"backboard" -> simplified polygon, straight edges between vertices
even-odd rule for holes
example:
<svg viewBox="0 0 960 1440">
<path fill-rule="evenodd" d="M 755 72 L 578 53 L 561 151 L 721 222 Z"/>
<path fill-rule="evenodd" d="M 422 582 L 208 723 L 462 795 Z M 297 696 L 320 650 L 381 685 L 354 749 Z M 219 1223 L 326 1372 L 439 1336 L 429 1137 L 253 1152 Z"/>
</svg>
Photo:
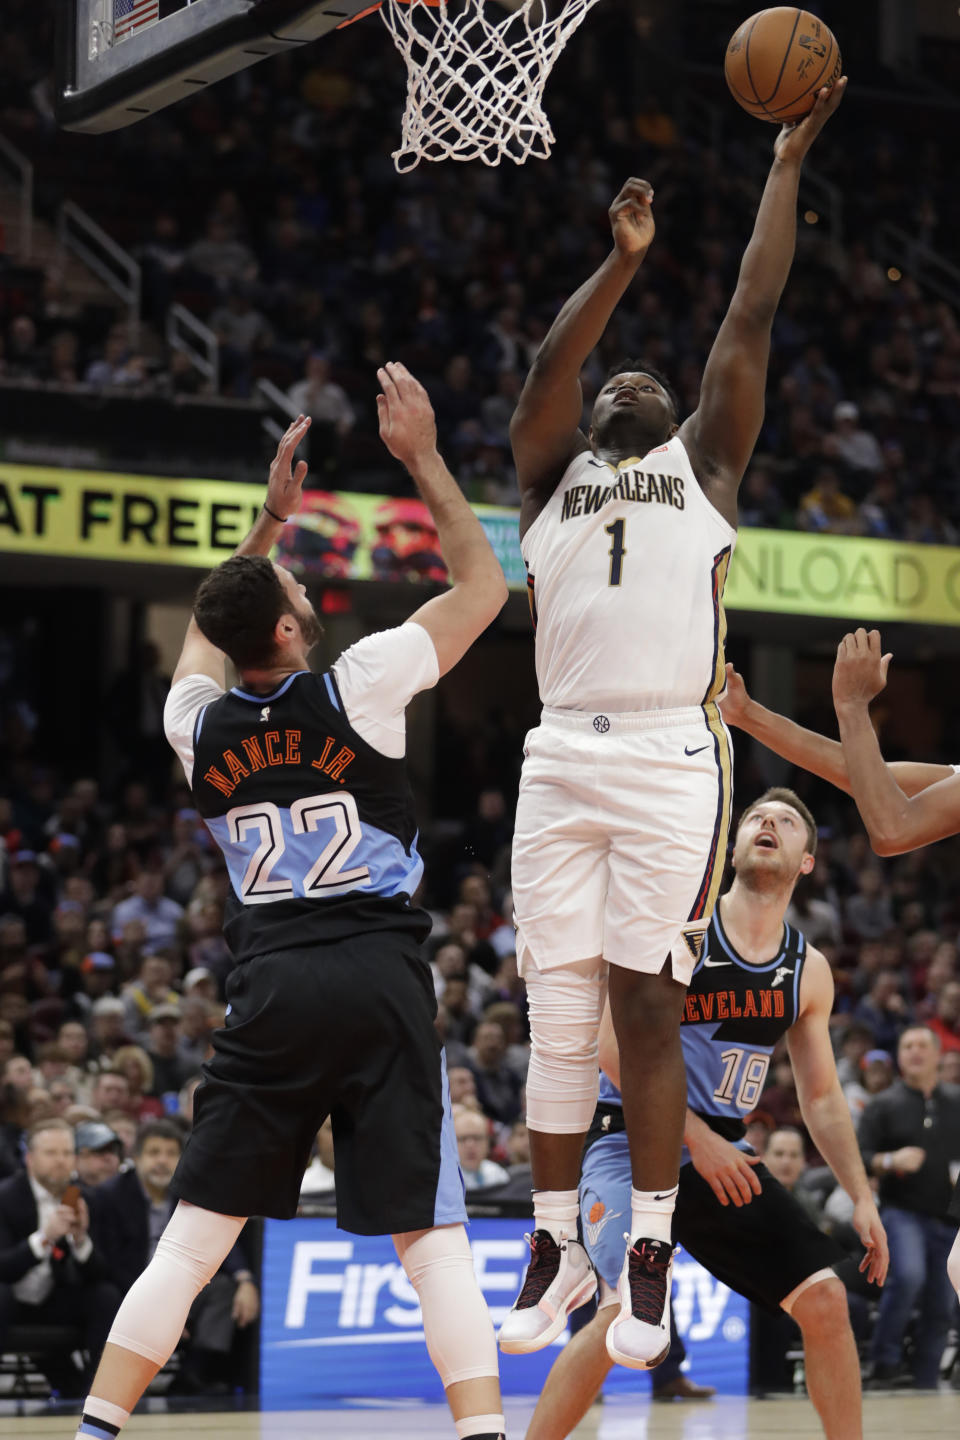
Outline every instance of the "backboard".
<svg viewBox="0 0 960 1440">
<path fill-rule="evenodd" d="M 313 41 L 369 7 L 371 0 L 57 0 L 57 119 L 67 129 L 96 134 L 126 126 L 261 60 Z"/>
</svg>

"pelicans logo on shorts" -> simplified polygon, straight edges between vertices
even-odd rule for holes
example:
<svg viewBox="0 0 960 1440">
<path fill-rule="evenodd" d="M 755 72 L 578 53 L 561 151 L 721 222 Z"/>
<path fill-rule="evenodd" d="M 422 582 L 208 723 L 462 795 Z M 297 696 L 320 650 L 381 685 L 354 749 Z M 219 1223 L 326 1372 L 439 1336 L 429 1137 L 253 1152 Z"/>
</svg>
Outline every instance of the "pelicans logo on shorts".
<svg viewBox="0 0 960 1440">
<path fill-rule="evenodd" d="M 583 1222 L 584 1229 L 591 1246 L 596 1245 L 603 1230 L 610 1221 L 622 1217 L 624 1212 L 608 1212 L 605 1205 L 601 1200 L 596 1199 L 585 1212 Z"/>
</svg>

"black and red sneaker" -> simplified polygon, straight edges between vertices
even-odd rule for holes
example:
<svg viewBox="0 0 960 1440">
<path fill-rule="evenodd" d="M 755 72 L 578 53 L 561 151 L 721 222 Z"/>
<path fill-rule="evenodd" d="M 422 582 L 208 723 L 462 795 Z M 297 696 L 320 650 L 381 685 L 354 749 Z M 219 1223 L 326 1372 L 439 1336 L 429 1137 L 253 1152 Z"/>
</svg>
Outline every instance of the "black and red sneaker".
<svg viewBox="0 0 960 1440">
<path fill-rule="evenodd" d="M 504 1353 L 519 1354 L 534 1352 L 552 1343 L 564 1329 L 570 1312 L 588 1301 L 596 1291 L 596 1276 L 584 1249 L 577 1241 L 563 1236 L 559 1244 L 548 1230 L 538 1229 L 528 1239 L 532 1251 L 522 1288 L 516 1302 L 503 1321 L 498 1337 L 500 1348 Z"/>
<path fill-rule="evenodd" d="M 663 1240 L 639 1238 L 627 1251 L 618 1287 L 620 1310 L 607 1332 L 606 1345 L 608 1355 L 617 1363 L 634 1369 L 653 1369 L 665 1359 L 670 1347 L 669 1301 L 670 1297 L 673 1247 Z"/>
</svg>

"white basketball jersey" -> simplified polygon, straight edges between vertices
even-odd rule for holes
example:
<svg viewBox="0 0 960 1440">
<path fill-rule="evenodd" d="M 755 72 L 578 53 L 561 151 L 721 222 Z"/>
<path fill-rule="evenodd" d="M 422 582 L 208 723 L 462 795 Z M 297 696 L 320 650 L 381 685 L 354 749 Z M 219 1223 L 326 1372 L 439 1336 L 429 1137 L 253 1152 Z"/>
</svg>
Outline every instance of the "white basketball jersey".
<svg viewBox="0 0 960 1440">
<path fill-rule="evenodd" d="M 536 667 L 542 703 L 553 708 L 618 712 L 671 709 L 705 704 L 723 689 L 725 622 L 721 597 L 737 534 L 703 494 L 681 440 L 675 436 L 665 445 L 614 466 L 585 451 L 570 463 L 557 489 L 524 536 L 522 544 L 536 634 Z"/>
</svg>

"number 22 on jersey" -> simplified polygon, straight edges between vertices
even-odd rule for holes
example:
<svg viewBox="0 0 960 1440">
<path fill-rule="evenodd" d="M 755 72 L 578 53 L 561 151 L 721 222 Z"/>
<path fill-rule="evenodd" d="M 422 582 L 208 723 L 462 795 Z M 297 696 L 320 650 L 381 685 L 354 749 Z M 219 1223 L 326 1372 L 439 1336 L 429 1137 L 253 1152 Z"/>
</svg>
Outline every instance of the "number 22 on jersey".
<svg viewBox="0 0 960 1440">
<path fill-rule="evenodd" d="M 302 798 L 293 804 L 288 813 L 294 838 L 330 828 L 332 832 L 325 846 L 312 860 L 295 887 L 291 864 L 282 862 L 288 847 L 282 812 L 273 802 L 261 802 L 233 808 L 225 816 L 231 843 L 248 852 L 253 838 L 259 840 L 249 859 L 241 884 L 241 898 L 245 904 L 259 904 L 302 896 L 309 898 L 326 898 L 353 890 L 370 879 L 369 867 L 343 868 L 362 839 L 362 828 L 354 797 L 347 792 Z"/>
</svg>

